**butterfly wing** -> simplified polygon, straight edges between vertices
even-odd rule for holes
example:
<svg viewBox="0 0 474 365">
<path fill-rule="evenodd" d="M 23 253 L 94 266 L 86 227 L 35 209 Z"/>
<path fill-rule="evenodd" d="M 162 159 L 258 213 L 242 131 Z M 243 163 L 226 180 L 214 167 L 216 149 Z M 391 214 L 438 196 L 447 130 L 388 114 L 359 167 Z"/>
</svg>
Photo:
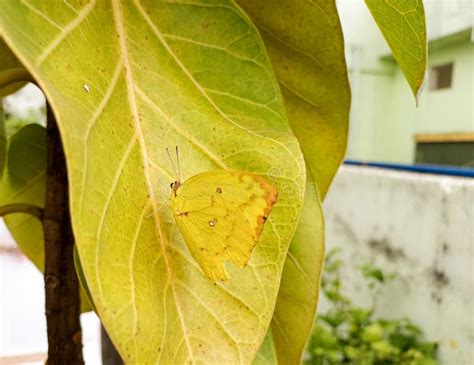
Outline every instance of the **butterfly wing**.
<svg viewBox="0 0 474 365">
<path fill-rule="evenodd" d="M 241 266 L 245 266 L 259 238 L 266 220 L 277 199 L 277 189 L 262 177 L 246 172 L 238 171 L 216 170 L 197 175 L 184 182 L 179 188 L 172 192 L 170 205 L 174 215 L 176 223 L 187 245 L 190 252 L 206 275 L 214 281 L 228 279 L 223 263 L 228 261 Z"/>
</svg>

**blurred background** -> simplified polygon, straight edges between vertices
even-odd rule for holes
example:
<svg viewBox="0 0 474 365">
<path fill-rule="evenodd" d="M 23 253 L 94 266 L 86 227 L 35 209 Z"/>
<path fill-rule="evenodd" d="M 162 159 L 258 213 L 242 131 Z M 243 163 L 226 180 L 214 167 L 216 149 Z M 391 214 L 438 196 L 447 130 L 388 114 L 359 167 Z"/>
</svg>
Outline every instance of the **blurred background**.
<svg viewBox="0 0 474 365">
<path fill-rule="evenodd" d="M 345 37 L 346 54 L 352 93 L 349 141 L 345 164 L 340 168 L 324 203 L 327 230 L 326 243 L 328 252 L 335 247 L 340 248 L 340 279 L 343 292 L 350 298 L 353 307 L 373 309 L 375 317 L 393 323 L 406 317 L 424 334 L 419 337 L 437 345 L 436 359 L 441 364 L 474 364 L 474 202 L 474 124 L 473 111 L 474 63 L 473 2 L 463 0 L 424 0 L 429 44 L 427 79 L 418 99 L 418 106 L 404 77 L 394 60 L 381 34 L 362 1 L 337 1 Z M 376 290 L 367 285 L 367 265 L 386 275 L 377 284 Z M 328 314 L 335 301 L 324 294 L 317 311 L 321 315 Z"/>
<path fill-rule="evenodd" d="M 473 109 L 474 62 L 473 3 L 469 0 L 424 0 L 428 28 L 429 46 L 428 78 L 416 104 L 410 89 L 362 0 L 337 1 L 346 40 L 346 54 L 352 91 L 352 102 L 347 160 L 336 177 L 324 204 L 327 231 L 326 244 L 328 252 L 339 247 L 337 270 L 338 289 L 350 303 L 351 308 L 365 308 L 379 325 L 381 331 L 387 331 L 383 322 L 396 323 L 406 317 L 420 332 L 419 337 L 438 348 L 436 358 L 440 364 L 474 364 L 474 179 L 474 132 Z M 44 313 L 43 279 L 40 273 L 20 252 L 0 220 L 0 363 L 40 363 L 45 357 L 47 346 Z M 37 88 L 30 85 L 4 100 L 9 136 L 24 123 L 44 123 L 44 98 Z M 82 319 L 84 327 L 85 358 L 88 364 L 100 364 L 100 323 L 94 314 L 84 314 Z M 333 339 L 330 346 L 314 334 L 308 348 L 307 361 L 316 360 L 319 349 L 326 354 L 338 339 Z M 335 307 L 335 299 L 330 290 L 324 290 L 317 313 L 324 319 Z M 359 340 L 371 351 L 378 351 L 370 337 Z M 330 332 L 331 320 L 319 324 Z M 326 278 L 326 288 L 334 284 L 334 279 Z"/>
<path fill-rule="evenodd" d="M 346 45 L 346 54 L 352 90 L 351 129 L 347 158 L 351 159 L 411 164 L 415 162 L 461 166 L 474 166 L 473 111 L 473 68 L 472 23 L 473 9 L 472 0 L 428 0 L 424 2 L 429 42 L 429 52 L 428 79 L 420 95 L 418 109 L 411 92 L 386 43 L 362 1 L 338 1 Z"/>
</svg>

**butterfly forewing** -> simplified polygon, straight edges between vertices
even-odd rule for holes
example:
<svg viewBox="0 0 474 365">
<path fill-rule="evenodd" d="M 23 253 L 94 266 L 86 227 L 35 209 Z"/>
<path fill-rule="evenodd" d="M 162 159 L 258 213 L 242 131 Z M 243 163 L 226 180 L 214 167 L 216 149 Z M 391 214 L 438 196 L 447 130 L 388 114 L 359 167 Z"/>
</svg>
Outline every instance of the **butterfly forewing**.
<svg viewBox="0 0 474 365">
<path fill-rule="evenodd" d="M 257 175 L 241 171 L 216 170 L 197 175 L 186 181 L 171 194 L 171 207 L 178 227 L 187 245 L 190 252 L 206 275 L 214 281 L 228 279 L 223 263 L 228 261 L 241 266 L 245 266 L 258 240 L 266 220 L 277 199 L 277 189 L 265 179 Z"/>
</svg>

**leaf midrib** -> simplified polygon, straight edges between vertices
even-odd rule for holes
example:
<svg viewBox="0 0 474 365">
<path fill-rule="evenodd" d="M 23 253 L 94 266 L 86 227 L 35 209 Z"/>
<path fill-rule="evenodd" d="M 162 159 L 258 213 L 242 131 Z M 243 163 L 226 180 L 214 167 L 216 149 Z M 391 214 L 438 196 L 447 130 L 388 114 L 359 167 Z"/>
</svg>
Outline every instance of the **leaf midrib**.
<svg viewBox="0 0 474 365">
<path fill-rule="evenodd" d="M 126 37 L 126 32 L 124 27 L 122 10 L 118 0 L 112 0 L 112 4 L 114 17 L 114 23 L 119 37 L 120 55 L 124 64 L 126 85 L 127 87 L 127 94 L 138 139 L 140 144 L 141 152 L 144 164 L 144 173 L 149 192 L 151 197 L 155 196 L 149 170 L 148 156 L 143 133 L 140 122 L 134 89 L 134 85 L 132 72 L 130 62 L 128 55 L 128 47 Z M 168 274 L 168 282 L 172 289 L 174 300 L 185 340 L 190 357 L 194 358 L 192 349 L 186 329 L 181 308 L 178 303 L 177 296 L 173 281 L 171 280 L 172 274 L 169 261 L 165 247 L 165 237 L 163 233 L 155 199 L 151 199 L 155 222 L 160 238 L 161 247 L 166 269 Z"/>
</svg>

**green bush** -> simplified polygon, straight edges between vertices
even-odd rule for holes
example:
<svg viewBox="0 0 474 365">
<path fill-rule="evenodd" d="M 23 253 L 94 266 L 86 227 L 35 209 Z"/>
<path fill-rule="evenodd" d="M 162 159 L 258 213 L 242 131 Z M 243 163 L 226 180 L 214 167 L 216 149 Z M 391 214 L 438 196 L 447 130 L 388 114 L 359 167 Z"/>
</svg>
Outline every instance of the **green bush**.
<svg viewBox="0 0 474 365">
<path fill-rule="evenodd" d="M 26 115 L 22 116 L 18 116 L 14 114 L 9 113 L 5 113 L 4 117 L 5 119 L 5 125 L 8 138 L 18 131 L 24 126 L 30 124 L 36 124 L 45 125 L 46 111 L 46 107 L 42 107 L 39 109 L 30 109 Z"/>
<path fill-rule="evenodd" d="M 340 268 L 344 264 L 338 257 L 339 250 L 332 250 L 325 258 L 325 269 L 322 280 L 322 291 L 330 303 L 329 311 L 319 314 L 306 350 L 305 364 L 312 365 L 354 364 L 365 365 L 430 365 L 437 364 L 436 357 L 437 343 L 423 341 L 423 332 L 410 319 L 406 318 L 391 320 L 378 319 L 374 318 L 374 306 L 367 308 L 359 308 L 354 306 L 349 298 L 342 293 L 340 274 Z M 384 273 L 381 269 L 369 264 L 360 267 L 360 271 L 372 294 L 383 284 L 392 279 L 395 275 Z"/>
</svg>

